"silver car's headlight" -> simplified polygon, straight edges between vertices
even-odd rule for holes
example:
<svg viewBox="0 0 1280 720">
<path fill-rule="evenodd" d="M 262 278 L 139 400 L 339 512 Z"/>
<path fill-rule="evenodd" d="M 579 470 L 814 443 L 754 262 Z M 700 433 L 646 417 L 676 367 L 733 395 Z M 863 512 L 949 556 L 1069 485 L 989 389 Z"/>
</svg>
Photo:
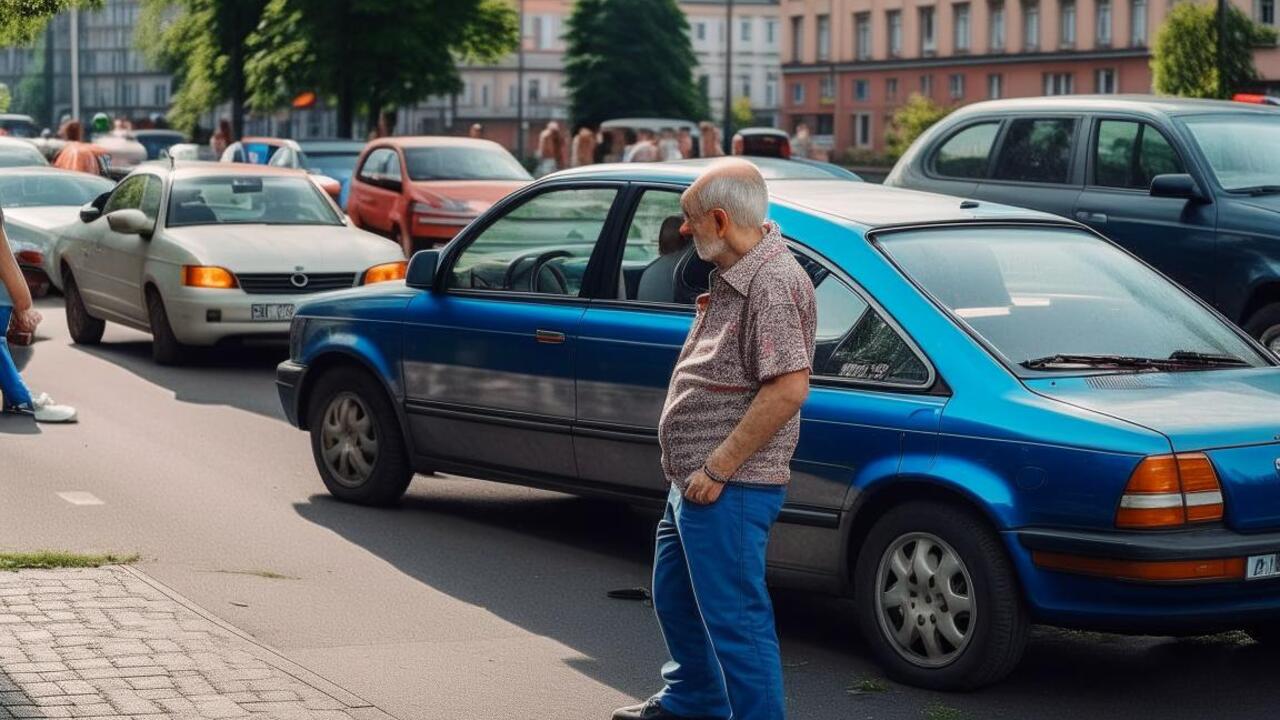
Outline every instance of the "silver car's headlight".
<svg viewBox="0 0 1280 720">
<path fill-rule="evenodd" d="M 291 322 L 290 330 L 289 351 L 290 359 L 296 361 L 300 360 L 303 338 L 306 328 L 307 318 L 303 316 L 296 316 L 295 314 Z"/>
</svg>

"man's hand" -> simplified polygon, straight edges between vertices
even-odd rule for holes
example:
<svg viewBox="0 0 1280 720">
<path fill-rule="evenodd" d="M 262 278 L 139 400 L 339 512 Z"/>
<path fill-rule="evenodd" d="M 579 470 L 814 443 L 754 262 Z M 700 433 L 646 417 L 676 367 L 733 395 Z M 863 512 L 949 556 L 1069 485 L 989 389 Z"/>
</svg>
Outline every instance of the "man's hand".
<svg viewBox="0 0 1280 720">
<path fill-rule="evenodd" d="M 684 494 L 684 498 L 696 504 L 709 505 L 717 501 L 724 488 L 723 484 L 711 479 L 704 470 L 699 469 L 689 476 Z"/>
<path fill-rule="evenodd" d="M 41 314 L 33 308 L 29 308 L 23 311 L 17 311 L 14 315 L 14 327 L 21 332 L 34 333 L 43 318 Z"/>
</svg>

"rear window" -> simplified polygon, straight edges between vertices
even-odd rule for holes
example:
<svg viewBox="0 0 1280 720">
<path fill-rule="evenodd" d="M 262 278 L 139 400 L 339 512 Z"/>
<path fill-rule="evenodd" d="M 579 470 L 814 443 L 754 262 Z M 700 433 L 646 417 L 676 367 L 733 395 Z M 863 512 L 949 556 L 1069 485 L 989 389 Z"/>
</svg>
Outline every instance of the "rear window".
<svg viewBox="0 0 1280 720">
<path fill-rule="evenodd" d="M 34 147 L 8 146 L 10 147 L 0 147 L 0 167 L 16 167 L 45 166 L 49 164 L 42 154 Z"/>
<path fill-rule="evenodd" d="M 982 178 L 986 176 L 990 156 L 999 127 L 999 122 L 988 122 L 970 126 L 959 131 L 945 141 L 934 156 L 933 169 L 939 175 L 950 177 L 971 179 Z"/>
<path fill-rule="evenodd" d="M 1010 121 L 1000 148 L 993 177 L 1003 180 L 1044 183 L 1068 183 L 1078 120 L 1073 118 L 1021 118 Z"/>
<path fill-rule="evenodd" d="M 105 178 L 79 173 L 57 173 L 40 172 L 29 174 L 7 174 L 0 177 L 0 207 L 9 208 L 36 206 L 79 206 L 91 201 L 103 193 L 111 190 L 116 185 Z"/>
</svg>

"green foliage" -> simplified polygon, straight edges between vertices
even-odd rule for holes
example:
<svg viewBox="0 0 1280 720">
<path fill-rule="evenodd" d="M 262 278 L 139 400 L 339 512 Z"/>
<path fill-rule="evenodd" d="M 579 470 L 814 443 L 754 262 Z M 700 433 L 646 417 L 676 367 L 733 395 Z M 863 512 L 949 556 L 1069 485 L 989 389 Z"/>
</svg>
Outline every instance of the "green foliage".
<svg viewBox="0 0 1280 720">
<path fill-rule="evenodd" d="M 518 16 L 512 4 L 503 0 L 268 0 L 261 22 L 250 40 L 251 52 L 245 67 L 251 107 L 264 112 L 284 105 L 294 94 L 309 90 L 337 101 L 340 133 L 351 133 L 354 114 L 361 109 L 374 118 L 387 107 L 412 104 L 432 95 L 458 92 L 462 88 L 456 62 L 471 60 L 481 62 L 496 60 L 516 48 L 519 40 Z"/>
<path fill-rule="evenodd" d="M 899 158 L 917 137 L 934 124 L 949 114 L 952 108 L 944 108 L 918 93 L 912 93 L 907 102 L 896 110 L 891 118 L 886 138 L 886 149 L 891 158 Z"/>
<path fill-rule="evenodd" d="M 12 97 L 8 85 L 0 82 L 0 113 L 4 113 L 8 112 L 12 101 Z"/>
<path fill-rule="evenodd" d="M 0 552 L 0 570 L 67 568 L 96 568 L 104 565 L 131 564 L 140 559 L 137 554 L 124 555 L 106 554 L 84 554 L 45 550 L 32 552 Z"/>
<path fill-rule="evenodd" d="M 37 42 L 30 61 L 25 67 L 24 73 L 13 92 L 12 112 L 30 115 L 39 125 L 51 122 L 51 109 L 48 104 L 44 71 L 46 59 L 45 54 L 46 37 L 42 35 Z"/>
<path fill-rule="evenodd" d="M 59 13 L 72 7 L 91 8 L 101 7 L 103 0 L 0 0 L 0 45 L 28 45 L 34 42 L 44 30 L 49 19 Z"/>
<path fill-rule="evenodd" d="M 755 116 L 751 106 L 750 98 L 745 97 L 740 97 L 733 101 L 731 115 L 732 123 L 735 128 L 741 128 L 751 126 L 754 122 Z"/>
<path fill-rule="evenodd" d="M 1218 22 L 1216 4 L 1181 2 L 1174 5 L 1157 33 L 1150 63 L 1155 91 L 1162 94 L 1203 98 L 1227 98 L 1237 89 L 1258 78 L 1253 59 L 1253 47 L 1260 45 L 1275 45 L 1277 31 L 1254 22 L 1237 7 L 1230 4 L 1227 19 L 1223 82 L 1220 82 L 1217 53 L 1218 39 Z"/>
<path fill-rule="evenodd" d="M 571 113 L 576 122 L 594 125 L 613 117 L 671 117 L 692 120 L 708 117 L 710 113 L 704 94 L 698 90 L 692 74 L 697 63 L 689 38 L 687 18 L 674 0 L 578 0 L 567 22 L 565 65 L 565 84 L 571 99 Z"/>
</svg>

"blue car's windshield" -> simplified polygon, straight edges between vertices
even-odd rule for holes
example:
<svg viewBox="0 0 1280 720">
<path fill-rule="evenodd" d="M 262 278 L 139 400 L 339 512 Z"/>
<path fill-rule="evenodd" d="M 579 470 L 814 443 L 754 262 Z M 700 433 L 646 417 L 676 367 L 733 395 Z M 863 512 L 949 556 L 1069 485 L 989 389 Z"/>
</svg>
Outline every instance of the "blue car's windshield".
<svg viewBox="0 0 1280 720">
<path fill-rule="evenodd" d="M 1160 369 L 1161 362 L 1134 364 L 1133 359 L 1180 362 L 1188 358 L 1218 358 L 1225 361 L 1208 367 L 1262 366 L 1269 363 L 1230 327 L 1173 284 L 1116 247 L 1086 233 L 1065 228 L 987 227 L 912 230 L 883 235 L 877 242 L 905 273 L 1000 353 L 1021 374 L 1033 368 L 1051 369 L 1104 367 L 1110 369 L 1132 366 L 1144 370 Z M 1065 355 L 1077 362 L 1044 362 Z M 1091 357 L 1112 358 L 1108 363 L 1089 363 Z"/>
<path fill-rule="evenodd" d="M 1182 119 L 1222 187 L 1229 192 L 1280 187 L 1280 113 L 1221 113 L 1186 117 Z"/>
</svg>

